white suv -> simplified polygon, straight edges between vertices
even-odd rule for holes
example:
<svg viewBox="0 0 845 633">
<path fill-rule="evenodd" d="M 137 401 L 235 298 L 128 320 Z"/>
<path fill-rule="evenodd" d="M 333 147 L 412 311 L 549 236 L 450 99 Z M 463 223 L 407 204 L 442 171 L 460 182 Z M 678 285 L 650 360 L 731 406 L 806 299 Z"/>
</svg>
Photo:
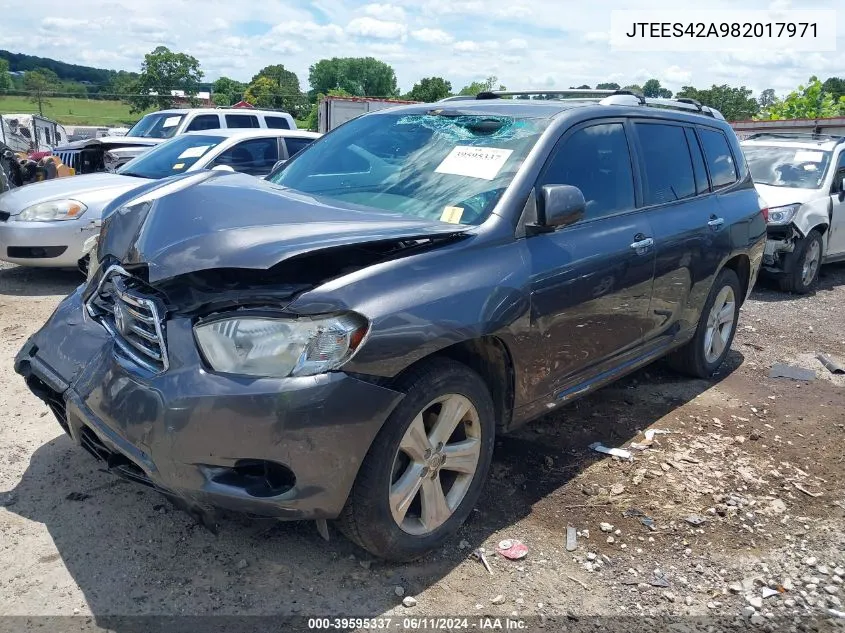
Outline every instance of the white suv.
<svg viewBox="0 0 845 633">
<path fill-rule="evenodd" d="M 758 191 L 769 206 L 767 231 L 768 235 L 762 271 L 778 277 L 782 290 L 800 294 L 808 293 L 812 288 L 822 264 L 845 260 L 845 137 L 806 134 L 762 133 L 751 136 L 741 144 Z"/>
</svg>

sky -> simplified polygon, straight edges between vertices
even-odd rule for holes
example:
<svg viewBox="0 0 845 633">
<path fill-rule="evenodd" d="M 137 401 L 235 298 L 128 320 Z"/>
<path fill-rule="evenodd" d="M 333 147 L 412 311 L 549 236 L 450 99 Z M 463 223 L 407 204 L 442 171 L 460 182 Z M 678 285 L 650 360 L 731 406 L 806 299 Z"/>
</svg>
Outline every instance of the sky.
<svg viewBox="0 0 845 633">
<path fill-rule="evenodd" d="M 839 0 L 743 0 L 742 9 L 839 9 L 836 52 L 759 51 L 708 53 L 617 52 L 610 49 L 609 34 L 612 9 L 702 9 L 702 2 L 687 0 L 643 0 L 626 3 L 616 0 L 389 0 L 374 3 L 363 0 L 127 0 L 54 2 L 49 10 L 45 3 L 0 0 L 0 48 L 79 64 L 114 69 L 138 71 L 144 55 L 160 44 L 197 57 L 208 81 L 223 75 L 246 82 L 264 65 L 281 63 L 298 74 L 302 88 L 307 89 L 308 67 L 321 58 L 337 56 L 373 56 L 394 66 L 401 91 L 406 92 L 422 77 L 441 76 L 450 81 L 455 92 L 468 83 L 493 75 L 510 89 L 552 89 L 611 81 L 624 85 L 657 78 L 673 92 L 686 85 L 704 88 L 714 84 L 746 85 L 757 93 L 768 87 L 783 95 L 814 74 L 822 78 L 845 75 L 845 5 Z M 718 20 L 720 10 L 740 7 L 736 0 L 710 0 L 706 5 Z"/>
</svg>

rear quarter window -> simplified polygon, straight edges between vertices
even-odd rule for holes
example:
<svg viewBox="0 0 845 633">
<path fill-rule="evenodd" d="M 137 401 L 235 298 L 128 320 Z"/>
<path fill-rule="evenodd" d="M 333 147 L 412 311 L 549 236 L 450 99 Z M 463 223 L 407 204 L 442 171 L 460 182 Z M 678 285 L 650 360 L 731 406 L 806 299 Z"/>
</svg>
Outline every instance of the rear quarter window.
<svg viewBox="0 0 845 633">
<path fill-rule="evenodd" d="M 260 126 L 257 116 L 253 115 L 225 115 L 227 128 L 259 128 Z"/>
<path fill-rule="evenodd" d="M 723 132 L 705 128 L 698 128 L 698 132 L 710 176 L 712 187 L 716 189 L 735 183 L 738 179 L 738 170 L 726 136 Z"/>
<path fill-rule="evenodd" d="M 290 125 L 286 118 L 282 117 L 270 116 L 265 116 L 266 127 L 270 129 L 290 129 Z"/>
</svg>

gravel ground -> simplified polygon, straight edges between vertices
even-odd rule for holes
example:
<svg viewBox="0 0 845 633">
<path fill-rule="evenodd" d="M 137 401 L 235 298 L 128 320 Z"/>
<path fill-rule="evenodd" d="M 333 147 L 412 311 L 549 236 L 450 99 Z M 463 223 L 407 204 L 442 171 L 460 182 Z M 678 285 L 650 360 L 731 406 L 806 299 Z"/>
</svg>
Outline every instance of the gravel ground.
<svg viewBox="0 0 845 633">
<path fill-rule="evenodd" d="M 80 615 L 80 628 L 122 630 L 109 616 L 146 615 L 202 615 L 444 616 L 529 618 L 527 627 L 609 626 L 588 616 L 677 616 L 690 627 L 718 621 L 727 626 L 759 625 L 762 630 L 799 630 L 813 616 L 813 626 L 832 627 L 845 599 L 845 459 L 845 376 L 833 376 L 814 358 L 819 351 L 845 362 L 845 265 L 826 266 L 817 291 L 808 297 L 787 296 L 763 284 L 744 307 L 733 351 L 721 373 L 709 381 L 681 379 L 660 363 L 527 426 L 498 442 L 491 480 L 469 522 L 445 548 L 411 565 L 376 562 L 334 532 L 326 544 L 308 522 L 283 524 L 227 515 L 215 537 L 154 493 L 112 477 L 65 436 L 44 405 L 30 394 L 12 368 L 13 354 L 79 280 L 75 273 L 0 267 L 0 403 L 6 419 L 0 433 L 0 616 Z M 629 461 L 605 456 L 586 448 L 594 441 L 621 447 L 645 443 L 645 429 L 663 429 Z M 520 538 L 531 551 L 522 561 L 508 561 L 494 553 L 496 544 L 504 538 Z M 768 376 L 776 362 L 815 370 L 817 378 L 809 383 Z M 626 621 L 625 630 L 657 630 L 654 621 L 641 617 Z M 567 525 L 580 534 L 575 552 L 564 548 Z M 486 549 L 492 576 L 470 553 L 479 546 Z M 400 593 L 417 603 L 404 607 Z"/>
</svg>

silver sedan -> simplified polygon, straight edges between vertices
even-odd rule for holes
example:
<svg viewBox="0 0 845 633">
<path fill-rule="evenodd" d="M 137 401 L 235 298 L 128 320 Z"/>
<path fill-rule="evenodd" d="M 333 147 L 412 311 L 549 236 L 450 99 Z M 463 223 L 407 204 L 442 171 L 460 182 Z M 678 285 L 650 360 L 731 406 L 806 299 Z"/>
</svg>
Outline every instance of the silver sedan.
<svg viewBox="0 0 845 633">
<path fill-rule="evenodd" d="M 117 197 L 149 181 L 204 169 L 219 169 L 237 171 L 261 177 L 268 175 L 277 163 L 288 159 L 319 137 L 316 133 L 298 130 L 252 129 L 225 129 L 184 134 L 159 145 L 124 165 L 115 173 L 97 173 L 49 180 L 31 184 L 0 194 L 0 260 L 26 266 L 63 268 L 77 266 L 86 253 L 86 241 L 99 233 L 103 208 Z"/>
</svg>

